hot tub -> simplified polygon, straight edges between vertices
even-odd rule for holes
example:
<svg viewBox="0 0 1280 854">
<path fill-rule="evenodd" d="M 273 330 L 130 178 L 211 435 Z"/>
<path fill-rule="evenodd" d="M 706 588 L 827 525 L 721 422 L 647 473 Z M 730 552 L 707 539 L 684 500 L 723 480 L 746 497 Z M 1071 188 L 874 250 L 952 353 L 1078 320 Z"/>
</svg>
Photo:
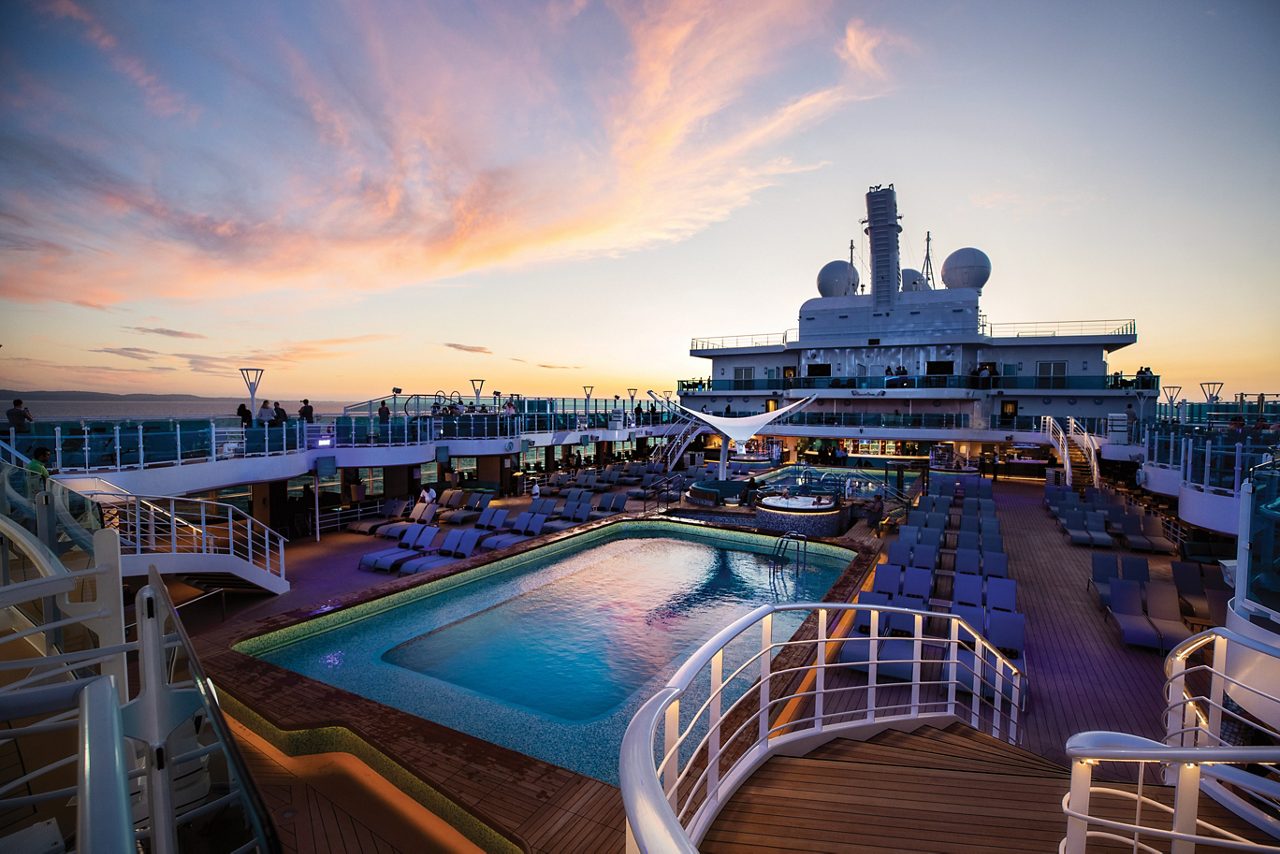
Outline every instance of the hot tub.
<svg viewBox="0 0 1280 854">
<path fill-rule="evenodd" d="M 848 507 L 837 507 L 830 496 L 800 496 L 784 497 L 775 495 L 761 498 L 756 505 L 756 527 L 762 530 L 778 532 L 794 531 L 808 535 L 825 537 L 838 536 L 848 525 Z"/>
</svg>

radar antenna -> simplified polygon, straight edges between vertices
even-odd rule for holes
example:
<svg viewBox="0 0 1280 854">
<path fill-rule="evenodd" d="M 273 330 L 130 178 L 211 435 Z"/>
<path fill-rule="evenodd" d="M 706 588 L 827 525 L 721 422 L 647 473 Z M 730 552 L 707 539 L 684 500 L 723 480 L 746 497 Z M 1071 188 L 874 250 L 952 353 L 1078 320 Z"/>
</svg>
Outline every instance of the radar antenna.
<svg viewBox="0 0 1280 854">
<path fill-rule="evenodd" d="M 921 273 L 930 289 L 936 289 L 934 281 L 934 276 L 931 258 L 931 232 L 926 231 L 926 251 Z"/>
</svg>

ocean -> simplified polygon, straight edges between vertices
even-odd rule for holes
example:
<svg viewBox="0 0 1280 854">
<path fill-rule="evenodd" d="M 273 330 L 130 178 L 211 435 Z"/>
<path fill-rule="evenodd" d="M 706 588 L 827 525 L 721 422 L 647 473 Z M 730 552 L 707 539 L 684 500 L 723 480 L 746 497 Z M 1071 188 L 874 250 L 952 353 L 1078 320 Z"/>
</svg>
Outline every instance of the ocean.
<svg viewBox="0 0 1280 854">
<path fill-rule="evenodd" d="M 247 398 L 203 398 L 198 400 L 142 401 L 105 399 L 101 400 L 29 400 L 24 403 L 36 420 L 66 420 L 187 419 L 220 417 L 225 418 L 235 417 L 238 404 L 249 402 Z M 348 402 L 316 400 L 311 401 L 317 415 L 340 415 Z M 302 404 L 299 400 L 280 402 L 292 418 Z M 11 405 L 6 400 L 4 409 Z"/>
</svg>

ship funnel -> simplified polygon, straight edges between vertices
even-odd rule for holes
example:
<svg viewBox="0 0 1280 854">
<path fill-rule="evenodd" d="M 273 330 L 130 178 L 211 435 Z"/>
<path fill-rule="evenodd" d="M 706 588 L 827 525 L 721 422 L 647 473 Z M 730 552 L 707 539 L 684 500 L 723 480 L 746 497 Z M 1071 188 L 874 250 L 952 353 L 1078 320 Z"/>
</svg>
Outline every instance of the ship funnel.
<svg viewBox="0 0 1280 854">
<path fill-rule="evenodd" d="M 895 190 L 892 184 L 885 188 L 878 185 L 870 188 L 866 196 L 867 213 L 866 232 L 870 239 L 871 271 L 871 286 L 874 308 L 889 310 L 893 305 L 901 285 L 899 238 L 901 227 L 898 222 Z"/>
</svg>

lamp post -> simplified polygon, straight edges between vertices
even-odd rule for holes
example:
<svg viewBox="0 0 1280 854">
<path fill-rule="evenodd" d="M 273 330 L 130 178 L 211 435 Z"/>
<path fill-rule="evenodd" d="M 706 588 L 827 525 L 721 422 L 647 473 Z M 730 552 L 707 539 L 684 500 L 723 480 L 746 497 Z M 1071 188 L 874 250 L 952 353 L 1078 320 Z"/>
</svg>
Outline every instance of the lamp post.
<svg viewBox="0 0 1280 854">
<path fill-rule="evenodd" d="M 259 368 L 240 368 L 239 370 L 250 394 L 250 411 L 252 416 L 256 417 L 256 391 L 259 386 L 264 370 Z"/>
<path fill-rule="evenodd" d="M 590 419 L 591 407 L 591 396 L 594 389 L 594 385 L 584 385 L 583 388 L 585 396 L 585 408 L 588 420 Z"/>
<path fill-rule="evenodd" d="M 629 417 L 635 418 L 634 412 L 635 410 L 635 398 L 639 388 L 633 387 L 629 387 L 627 390 L 630 402 Z M 639 426 L 638 418 L 633 422 L 633 426 Z"/>
<path fill-rule="evenodd" d="M 485 379 L 471 379 L 470 381 L 474 395 L 474 402 L 477 408 L 479 405 L 480 395 L 485 382 Z"/>
<path fill-rule="evenodd" d="M 1219 394 L 1223 386 L 1223 382 L 1201 382 L 1200 386 L 1205 397 L 1207 403 L 1212 404 L 1218 401 Z"/>
</svg>

